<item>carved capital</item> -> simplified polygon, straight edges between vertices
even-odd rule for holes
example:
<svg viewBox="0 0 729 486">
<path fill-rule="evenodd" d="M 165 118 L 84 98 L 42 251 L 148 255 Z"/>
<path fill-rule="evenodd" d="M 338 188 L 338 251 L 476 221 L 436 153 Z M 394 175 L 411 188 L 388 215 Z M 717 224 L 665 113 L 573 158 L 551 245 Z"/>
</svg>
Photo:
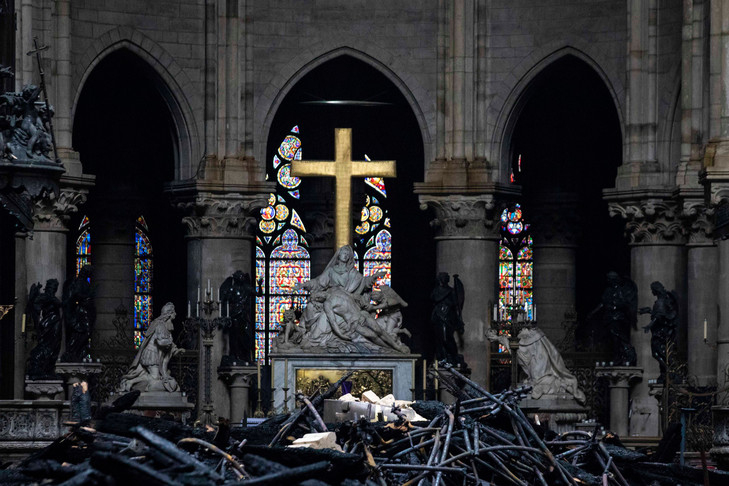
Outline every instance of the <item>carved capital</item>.
<svg viewBox="0 0 729 486">
<path fill-rule="evenodd" d="M 266 205 L 269 194 L 248 194 L 244 195 L 236 194 L 219 195 L 209 194 L 199 194 L 190 200 L 175 202 L 176 207 L 188 214 L 181 219 L 186 228 L 187 237 L 198 238 L 251 238 L 254 231 L 258 210 Z"/>
<path fill-rule="evenodd" d="M 577 200 L 559 204 L 546 201 L 537 203 L 530 207 L 525 220 L 531 227 L 531 233 L 534 237 L 536 245 L 561 246 L 572 246 L 576 244 L 581 226 L 581 218 L 576 210 Z M 552 201 L 559 201 L 556 196 Z"/>
<path fill-rule="evenodd" d="M 648 198 L 636 201 L 617 201 L 609 202 L 608 208 L 610 216 L 622 218 L 625 222 L 625 233 L 631 245 L 652 244 L 683 244 L 685 239 L 685 231 L 681 218 L 681 209 L 676 201 L 668 199 Z"/>
<path fill-rule="evenodd" d="M 622 366 L 620 367 L 606 367 L 596 369 L 596 377 L 601 378 L 605 378 L 608 380 L 610 388 L 627 388 L 634 381 L 642 378 L 643 372 L 643 368 Z"/>
<path fill-rule="evenodd" d="M 715 207 L 707 207 L 703 200 L 688 200 L 683 202 L 683 208 L 681 216 L 684 223 L 685 229 L 687 236 L 687 245 L 692 246 L 710 246 L 714 245 L 714 239 L 713 235 L 714 229 L 714 220 Z"/>
<path fill-rule="evenodd" d="M 435 218 L 430 223 L 436 232 L 436 237 L 443 238 L 463 238 L 486 239 L 498 238 L 498 227 L 500 211 L 506 205 L 497 203 L 493 195 L 489 194 L 475 196 L 457 195 L 447 196 L 419 195 L 421 210 L 432 208 L 435 213 Z"/>
<path fill-rule="evenodd" d="M 86 189 L 66 188 L 61 189 L 57 196 L 54 192 L 47 192 L 45 196 L 35 201 L 33 218 L 34 224 L 34 231 L 57 231 L 55 232 L 67 231 L 67 224 L 70 216 L 78 211 L 79 206 L 86 202 L 88 193 Z"/>
<path fill-rule="evenodd" d="M 334 243 L 334 219 L 331 214 L 320 211 L 314 211 L 316 212 L 307 213 L 306 217 L 307 225 L 307 231 L 305 237 L 310 245 L 321 242 Z"/>
</svg>

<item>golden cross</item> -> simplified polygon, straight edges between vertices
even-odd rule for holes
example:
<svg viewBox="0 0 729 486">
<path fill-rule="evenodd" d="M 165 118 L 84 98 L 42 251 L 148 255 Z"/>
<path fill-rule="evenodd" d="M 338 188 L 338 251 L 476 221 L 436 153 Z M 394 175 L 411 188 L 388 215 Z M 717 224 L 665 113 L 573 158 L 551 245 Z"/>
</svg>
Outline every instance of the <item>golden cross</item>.
<svg viewBox="0 0 729 486">
<path fill-rule="evenodd" d="M 316 176 L 327 176 L 335 178 L 335 244 L 337 248 L 351 243 L 352 235 L 352 224 L 351 177 L 396 177 L 396 161 L 355 161 L 351 160 L 352 144 L 352 130 L 348 128 L 336 128 L 335 133 L 335 161 L 292 161 L 292 175 L 297 177 Z"/>
</svg>

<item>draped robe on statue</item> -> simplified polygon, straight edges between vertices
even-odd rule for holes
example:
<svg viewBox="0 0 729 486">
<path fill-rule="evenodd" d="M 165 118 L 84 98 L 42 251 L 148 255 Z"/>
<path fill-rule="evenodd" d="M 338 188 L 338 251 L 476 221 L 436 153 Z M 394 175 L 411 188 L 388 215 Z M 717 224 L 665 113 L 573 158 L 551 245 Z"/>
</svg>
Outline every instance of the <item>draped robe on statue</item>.
<svg viewBox="0 0 729 486">
<path fill-rule="evenodd" d="M 312 293 L 300 321 L 306 331 L 301 344 L 302 348 L 315 349 L 323 349 L 336 352 L 362 352 L 385 351 L 409 352 L 409 349 L 400 342 L 396 335 L 389 335 L 385 329 L 365 308 L 369 302 L 369 294 L 365 295 L 379 275 L 364 277 L 355 267 L 354 254 L 351 246 L 345 245 L 338 250 L 320 275 L 299 285 Z"/>
<path fill-rule="evenodd" d="M 541 397 L 568 395 L 574 398 L 580 403 L 584 403 L 586 398 L 584 392 L 579 389 L 576 377 L 569 372 L 559 352 L 539 328 L 525 328 L 519 334 L 519 345 L 517 356 L 520 365 L 527 376 L 525 382 L 533 387 L 532 398 L 537 399 Z"/>
</svg>

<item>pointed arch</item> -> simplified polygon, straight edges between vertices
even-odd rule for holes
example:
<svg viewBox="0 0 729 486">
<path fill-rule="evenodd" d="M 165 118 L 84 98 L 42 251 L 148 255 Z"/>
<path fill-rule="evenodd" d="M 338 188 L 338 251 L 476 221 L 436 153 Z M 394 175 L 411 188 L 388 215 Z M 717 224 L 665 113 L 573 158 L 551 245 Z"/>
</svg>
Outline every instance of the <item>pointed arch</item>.
<svg viewBox="0 0 729 486">
<path fill-rule="evenodd" d="M 538 52 L 528 57 L 513 69 L 508 78 L 512 80 L 512 85 L 508 87 L 502 87 L 503 96 L 494 97 L 499 101 L 504 100 L 496 116 L 496 126 L 492 137 L 490 153 L 497 163 L 494 164 L 499 168 L 498 178 L 503 182 L 508 182 L 509 172 L 511 140 L 520 115 L 530 98 L 535 82 L 546 69 L 556 62 L 569 56 L 573 57 L 581 61 L 596 73 L 604 84 L 613 102 L 622 134 L 624 134 L 624 120 L 622 109 L 623 85 L 615 76 L 610 76 L 602 67 L 603 63 L 597 62 L 593 56 L 588 54 L 583 50 L 568 45 L 556 48 L 549 46 L 544 47 Z"/>
<path fill-rule="evenodd" d="M 390 59 L 387 64 L 360 50 L 345 46 L 319 53 L 313 58 L 311 53 L 315 48 L 310 49 L 289 63 L 281 76 L 274 77 L 260 98 L 256 111 L 256 118 L 265 120 L 258 128 L 255 150 L 256 159 L 262 161 L 266 159 L 266 141 L 274 119 L 283 100 L 293 87 L 307 74 L 325 63 L 341 56 L 348 56 L 361 61 L 378 71 L 394 84 L 406 100 L 417 121 L 423 142 L 425 162 L 432 159 L 432 144 L 426 116 L 417 100 L 424 99 L 425 91 L 412 77 L 408 79 L 409 85 L 388 66 L 395 64 L 391 56 L 385 51 L 378 53 Z"/>
<path fill-rule="evenodd" d="M 184 91 L 194 88 L 192 81 L 169 53 L 148 37 L 138 31 L 126 26 L 121 26 L 105 33 L 93 42 L 84 54 L 74 73 L 76 88 L 71 113 L 71 126 L 74 126 L 77 107 L 87 81 L 90 75 L 101 61 L 114 52 L 125 49 L 135 54 L 157 75 L 153 77 L 157 89 L 170 111 L 175 130 L 174 136 L 175 144 L 175 180 L 191 175 L 194 171 L 196 163 L 202 153 L 202 148 L 195 118 L 193 114 L 201 108 L 191 106 Z"/>
</svg>

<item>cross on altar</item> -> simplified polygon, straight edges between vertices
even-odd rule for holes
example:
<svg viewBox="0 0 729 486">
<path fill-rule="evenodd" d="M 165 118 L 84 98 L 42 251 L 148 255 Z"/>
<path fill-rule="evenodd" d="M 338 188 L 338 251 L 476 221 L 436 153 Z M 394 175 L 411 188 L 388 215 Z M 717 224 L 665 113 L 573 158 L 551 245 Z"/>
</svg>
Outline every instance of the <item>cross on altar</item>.
<svg viewBox="0 0 729 486">
<path fill-rule="evenodd" d="M 297 177 L 318 176 L 335 177 L 335 244 L 337 248 L 351 243 L 352 233 L 352 224 L 351 177 L 396 177 L 396 161 L 355 161 L 351 160 L 352 144 L 352 130 L 348 128 L 336 128 L 335 133 L 335 161 L 292 161 L 292 175 Z"/>
</svg>

